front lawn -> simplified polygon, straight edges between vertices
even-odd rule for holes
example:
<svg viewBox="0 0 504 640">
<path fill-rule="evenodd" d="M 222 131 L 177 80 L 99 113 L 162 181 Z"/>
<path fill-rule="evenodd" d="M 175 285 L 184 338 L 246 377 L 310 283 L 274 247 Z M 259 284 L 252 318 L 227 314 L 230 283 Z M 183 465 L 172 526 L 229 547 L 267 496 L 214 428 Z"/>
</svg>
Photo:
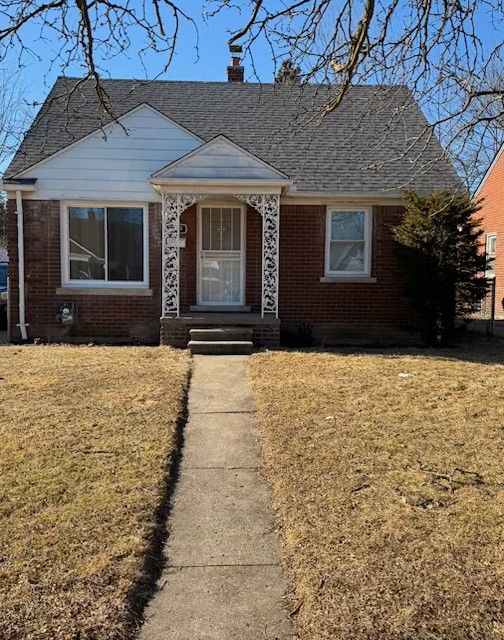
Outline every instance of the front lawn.
<svg viewBox="0 0 504 640">
<path fill-rule="evenodd" d="M 155 527 L 155 513 L 162 500 L 170 456 L 174 446 L 175 423 L 180 410 L 189 367 L 187 354 L 165 348 L 40 346 L 0 347 L 0 639 L 5 640 L 107 640 L 127 637 L 134 622 L 131 610 L 144 573 L 143 565 Z"/>
<path fill-rule="evenodd" d="M 274 490 L 292 592 L 291 612 L 303 640 L 501 640 L 504 636 L 504 365 L 504 348 L 482 346 L 483 352 L 429 351 L 394 354 L 340 352 L 332 354 L 282 352 L 254 355 L 248 368 L 256 396 L 266 470 Z"/>
</svg>

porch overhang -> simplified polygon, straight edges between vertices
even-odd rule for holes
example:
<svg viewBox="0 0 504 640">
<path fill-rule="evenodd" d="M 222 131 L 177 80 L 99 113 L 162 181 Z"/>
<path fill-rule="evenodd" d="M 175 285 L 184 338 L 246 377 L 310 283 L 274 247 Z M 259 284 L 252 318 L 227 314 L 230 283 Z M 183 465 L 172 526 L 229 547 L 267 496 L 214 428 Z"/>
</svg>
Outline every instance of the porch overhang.
<svg viewBox="0 0 504 640">
<path fill-rule="evenodd" d="M 173 194 L 182 193 L 193 193 L 209 195 L 231 195 L 252 193 L 263 194 L 285 195 L 293 188 L 293 181 L 286 179 L 275 180 L 253 179 L 240 179 L 218 178 L 210 179 L 206 178 L 202 179 L 198 178 L 162 178 L 153 176 L 149 179 L 152 186 L 158 193 L 169 193 Z"/>
</svg>

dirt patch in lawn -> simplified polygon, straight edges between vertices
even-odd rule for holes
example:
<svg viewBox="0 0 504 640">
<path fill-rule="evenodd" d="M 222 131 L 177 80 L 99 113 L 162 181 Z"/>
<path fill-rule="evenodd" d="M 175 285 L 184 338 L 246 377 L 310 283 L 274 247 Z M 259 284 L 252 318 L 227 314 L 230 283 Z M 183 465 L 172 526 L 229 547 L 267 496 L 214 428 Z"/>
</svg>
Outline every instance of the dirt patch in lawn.
<svg viewBox="0 0 504 640">
<path fill-rule="evenodd" d="M 256 396 L 266 470 L 273 486 L 292 589 L 292 613 L 302 639 L 451 640 L 478 639 L 495 640 L 504 638 L 504 366 L 491 363 L 504 358 L 502 345 L 500 351 L 463 353 L 363 354 L 266 353 L 252 357 L 249 370 Z"/>
<path fill-rule="evenodd" d="M 180 411 L 189 368 L 187 353 L 164 348 L 39 346 L 23 347 L 0 347 L 0 637 L 4 640 L 103 640 L 129 637 L 132 623 L 131 595 L 136 585 L 142 582 L 145 557 L 156 526 L 155 513 L 162 500 L 170 457 L 173 452 L 176 422 Z"/>
</svg>

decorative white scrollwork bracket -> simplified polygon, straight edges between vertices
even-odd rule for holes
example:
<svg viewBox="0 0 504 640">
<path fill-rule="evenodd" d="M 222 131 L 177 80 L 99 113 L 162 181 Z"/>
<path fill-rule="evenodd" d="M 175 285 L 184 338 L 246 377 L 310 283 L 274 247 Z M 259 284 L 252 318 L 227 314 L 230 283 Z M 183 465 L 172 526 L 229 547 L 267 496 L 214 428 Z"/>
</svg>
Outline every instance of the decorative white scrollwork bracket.
<svg viewBox="0 0 504 640">
<path fill-rule="evenodd" d="M 278 317 L 279 266 L 279 250 L 280 196 L 276 194 L 235 194 L 236 198 L 252 207 L 262 215 L 262 317 L 267 313 L 271 313 Z"/>
<path fill-rule="evenodd" d="M 206 194 L 174 193 L 162 193 L 162 315 L 180 315 L 180 217 L 183 211 L 205 198 Z"/>
</svg>

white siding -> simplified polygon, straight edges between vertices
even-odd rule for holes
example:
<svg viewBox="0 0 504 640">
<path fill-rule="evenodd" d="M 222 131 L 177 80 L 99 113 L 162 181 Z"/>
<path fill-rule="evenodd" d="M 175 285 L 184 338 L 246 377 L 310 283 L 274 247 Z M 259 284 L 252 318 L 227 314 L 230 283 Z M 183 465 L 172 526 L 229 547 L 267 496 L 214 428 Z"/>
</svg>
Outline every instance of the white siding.
<svg viewBox="0 0 504 640">
<path fill-rule="evenodd" d="M 173 166 L 159 172 L 156 177 L 169 178 L 179 178 L 186 179 L 190 178 L 247 179 L 278 179 L 281 174 L 246 152 L 241 150 L 235 145 L 225 140 L 219 139 L 210 142 L 186 158 L 182 159 Z"/>
<path fill-rule="evenodd" d="M 36 191 L 25 195 L 25 199 L 80 199 L 136 201 L 158 201 L 158 196 L 149 183 L 150 176 L 162 167 L 188 153 L 202 144 L 201 140 L 145 104 L 120 119 L 123 126 L 116 124 L 106 127 L 106 138 L 100 130 L 21 175 L 37 178 Z"/>
</svg>

